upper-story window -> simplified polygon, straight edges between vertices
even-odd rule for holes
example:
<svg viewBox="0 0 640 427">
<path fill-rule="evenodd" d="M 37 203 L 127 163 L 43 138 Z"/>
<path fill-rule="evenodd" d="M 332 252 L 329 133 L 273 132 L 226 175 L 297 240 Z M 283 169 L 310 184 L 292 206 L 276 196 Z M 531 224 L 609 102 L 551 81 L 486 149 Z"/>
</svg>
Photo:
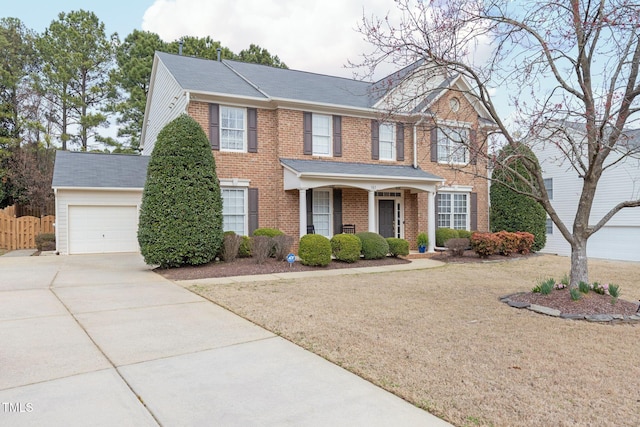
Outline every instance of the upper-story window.
<svg viewBox="0 0 640 427">
<path fill-rule="evenodd" d="M 443 163 L 465 164 L 469 162 L 469 151 L 468 147 L 469 143 L 469 130 L 465 128 L 461 128 L 439 127 L 437 130 L 437 161 Z"/>
<path fill-rule="evenodd" d="M 220 106 L 220 149 L 226 151 L 246 151 L 246 118 L 245 109 L 243 108 L 224 106 Z"/>
<path fill-rule="evenodd" d="M 331 115 L 312 114 L 312 147 L 313 155 L 330 156 L 332 143 L 331 134 Z"/>
<path fill-rule="evenodd" d="M 303 112 L 303 154 L 308 155 L 325 156 L 342 157 L 342 120 L 340 115 L 332 115 L 320 114 L 309 112 Z"/>
<path fill-rule="evenodd" d="M 388 123 L 383 123 L 379 125 L 379 160 L 396 160 L 396 133 L 394 124 Z"/>
</svg>

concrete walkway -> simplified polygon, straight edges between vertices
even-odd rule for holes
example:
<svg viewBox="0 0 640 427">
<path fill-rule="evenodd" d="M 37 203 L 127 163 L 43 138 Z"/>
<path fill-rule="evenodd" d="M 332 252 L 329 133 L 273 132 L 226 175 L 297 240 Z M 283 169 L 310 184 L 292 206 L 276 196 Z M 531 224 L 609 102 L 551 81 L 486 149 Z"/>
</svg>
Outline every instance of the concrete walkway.
<svg viewBox="0 0 640 427">
<path fill-rule="evenodd" d="M 0 425 L 23 426 L 43 425 L 52 426 L 156 426 L 210 426 L 341 426 L 444 426 L 448 424 L 329 362 L 211 303 L 150 271 L 138 254 L 89 256 L 0 257 Z"/>
</svg>

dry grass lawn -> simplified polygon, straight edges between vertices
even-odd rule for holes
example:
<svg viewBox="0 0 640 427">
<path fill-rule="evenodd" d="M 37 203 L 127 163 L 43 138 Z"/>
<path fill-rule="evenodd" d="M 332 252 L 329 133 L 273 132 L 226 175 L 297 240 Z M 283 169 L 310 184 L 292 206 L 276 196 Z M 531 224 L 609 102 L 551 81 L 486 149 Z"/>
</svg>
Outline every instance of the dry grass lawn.
<svg viewBox="0 0 640 427">
<path fill-rule="evenodd" d="M 458 426 L 640 426 L 640 324 L 599 324 L 559 319 L 509 307 L 498 300 L 500 295 L 530 290 L 537 280 L 554 276 L 558 281 L 569 268 L 568 258 L 553 256 L 536 256 L 529 259 L 496 263 L 452 264 L 428 270 L 225 285 L 197 286 L 192 289 L 219 304 L 355 373 Z M 621 284 L 621 298 L 632 301 L 640 300 L 640 263 L 593 260 L 590 264 L 590 280 Z"/>
</svg>

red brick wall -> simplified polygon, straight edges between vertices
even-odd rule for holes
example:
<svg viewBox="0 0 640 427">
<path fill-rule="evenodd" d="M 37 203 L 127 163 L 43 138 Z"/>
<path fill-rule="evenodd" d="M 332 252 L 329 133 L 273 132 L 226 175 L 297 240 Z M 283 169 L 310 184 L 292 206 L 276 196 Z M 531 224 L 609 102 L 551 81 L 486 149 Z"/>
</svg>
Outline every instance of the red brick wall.
<svg viewBox="0 0 640 427">
<path fill-rule="evenodd" d="M 303 155 L 303 111 L 283 109 L 271 110 L 258 108 L 258 153 L 239 153 L 214 151 L 218 178 L 223 179 L 250 179 L 250 187 L 259 188 L 259 222 L 261 227 L 275 227 L 294 237 L 298 237 L 299 205 L 299 191 L 283 191 L 283 170 L 278 158 L 311 159 L 379 164 L 413 164 L 413 125 L 405 124 L 404 153 L 405 160 L 401 162 L 375 161 L 371 159 L 371 119 L 342 116 L 342 157 L 324 157 Z M 466 166 L 463 172 L 452 170 L 449 166 L 430 162 L 430 129 L 434 123 L 425 122 L 418 130 L 418 164 L 423 170 L 445 178 L 447 186 L 458 185 L 472 186 L 478 197 L 478 228 L 483 231 L 488 229 L 488 190 L 487 181 L 465 173 L 482 166 Z M 414 248 L 417 233 L 427 231 L 427 194 L 404 190 L 405 237 Z M 368 230 L 367 191 L 343 187 L 343 223 L 355 223 L 357 231 Z M 461 95 L 456 95 L 461 101 L 461 109 L 455 113 L 449 110 L 449 98 L 455 94 L 443 97 L 433 109 L 441 118 L 472 123 L 473 130 L 478 130 L 475 110 Z M 208 104 L 194 101 L 190 103 L 188 111 L 201 125 L 207 134 L 209 129 Z M 478 132 L 479 140 L 483 136 Z"/>
</svg>

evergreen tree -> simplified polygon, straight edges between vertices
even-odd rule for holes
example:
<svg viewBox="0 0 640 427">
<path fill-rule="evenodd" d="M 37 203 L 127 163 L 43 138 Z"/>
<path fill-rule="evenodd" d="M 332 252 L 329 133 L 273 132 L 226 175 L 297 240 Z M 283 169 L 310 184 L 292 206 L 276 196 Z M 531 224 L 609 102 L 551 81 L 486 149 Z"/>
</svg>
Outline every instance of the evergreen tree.
<svg viewBox="0 0 640 427">
<path fill-rule="evenodd" d="M 183 265 L 197 265 L 207 263 L 214 258 L 222 243 L 222 199 L 215 168 L 215 162 L 210 148 L 208 139 L 201 127 L 193 118 L 183 114 L 165 126 L 159 134 L 149 162 L 143 195 L 139 222 L 138 239 L 146 264 L 157 264 L 163 267 L 175 267 Z"/>
<path fill-rule="evenodd" d="M 497 164 L 510 166 L 506 168 L 500 167 L 493 171 L 490 192 L 491 205 L 490 210 L 490 218 L 491 230 L 495 232 L 504 230 L 512 232 L 525 231 L 533 234 L 535 238 L 532 250 L 537 252 L 546 245 L 546 213 L 542 205 L 527 195 L 531 190 L 526 182 L 532 182 L 530 175 L 523 163 L 525 161 L 538 163 L 537 159 L 531 150 L 523 144 L 518 144 L 516 149 L 512 146 L 508 146 L 499 151 Z"/>
</svg>

